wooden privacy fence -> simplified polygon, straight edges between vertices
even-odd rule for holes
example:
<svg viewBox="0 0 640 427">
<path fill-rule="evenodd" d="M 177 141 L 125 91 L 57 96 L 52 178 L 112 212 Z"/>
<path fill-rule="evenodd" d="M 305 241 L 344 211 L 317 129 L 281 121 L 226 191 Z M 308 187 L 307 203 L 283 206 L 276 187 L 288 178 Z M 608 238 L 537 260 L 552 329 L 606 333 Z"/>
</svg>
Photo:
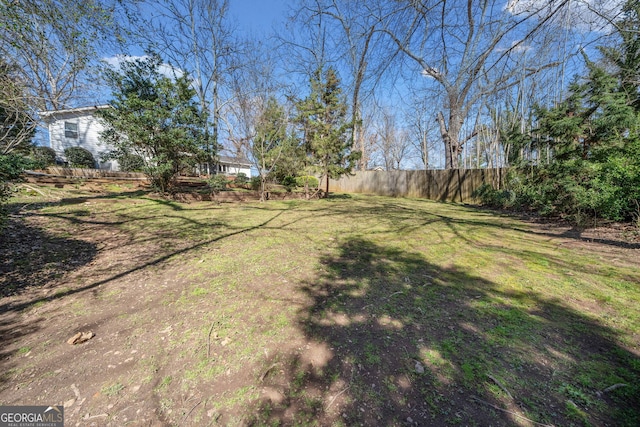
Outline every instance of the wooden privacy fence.
<svg viewBox="0 0 640 427">
<path fill-rule="evenodd" d="M 473 201 L 472 193 L 484 183 L 490 184 L 495 188 L 501 188 L 507 171 L 506 167 L 498 169 L 413 170 L 407 171 L 371 171 L 357 172 L 353 175 L 348 175 L 336 180 L 330 180 L 330 191 L 342 193 L 359 193 L 398 197 L 423 198 L 440 201 L 469 202 Z"/>
</svg>

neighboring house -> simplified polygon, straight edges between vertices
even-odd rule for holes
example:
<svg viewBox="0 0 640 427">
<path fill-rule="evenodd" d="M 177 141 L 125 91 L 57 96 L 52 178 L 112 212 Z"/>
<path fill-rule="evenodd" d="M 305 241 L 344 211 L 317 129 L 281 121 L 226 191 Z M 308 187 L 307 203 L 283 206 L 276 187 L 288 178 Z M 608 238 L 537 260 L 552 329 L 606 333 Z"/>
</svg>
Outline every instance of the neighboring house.
<svg viewBox="0 0 640 427">
<path fill-rule="evenodd" d="M 109 170 L 118 170 L 118 165 L 116 161 L 101 162 L 101 155 L 110 149 L 99 140 L 99 134 L 105 129 L 95 114 L 99 110 L 110 108 L 108 105 L 101 105 L 53 111 L 44 111 L 39 114 L 48 125 L 49 139 L 50 147 L 55 150 L 59 160 L 66 162 L 67 160 L 64 155 L 64 149 L 71 147 L 81 147 L 86 149 L 91 152 L 97 163 L 96 167 Z"/>
<path fill-rule="evenodd" d="M 110 105 L 101 105 L 53 111 L 44 111 L 39 114 L 48 125 L 50 147 L 54 149 L 60 161 L 65 162 L 64 149 L 71 147 L 82 147 L 91 152 L 97 162 L 96 167 L 108 170 L 118 170 L 118 163 L 114 160 L 106 162 L 101 162 L 101 157 L 103 153 L 110 151 L 111 147 L 99 140 L 99 134 L 104 130 L 104 126 L 95 115 L 97 111 L 110 108 Z M 220 156 L 215 168 L 214 173 L 233 175 L 244 173 L 247 177 L 251 177 L 251 164 L 248 160 L 234 157 Z"/>
<path fill-rule="evenodd" d="M 244 173 L 247 177 L 251 177 L 251 163 L 246 159 L 234 157 L 222 156 L 218 156 L 218 162 L 215 169 L 214 173 L 220 174 L 231 175 L 236 175 L 239 173 Z"/>
</svg>

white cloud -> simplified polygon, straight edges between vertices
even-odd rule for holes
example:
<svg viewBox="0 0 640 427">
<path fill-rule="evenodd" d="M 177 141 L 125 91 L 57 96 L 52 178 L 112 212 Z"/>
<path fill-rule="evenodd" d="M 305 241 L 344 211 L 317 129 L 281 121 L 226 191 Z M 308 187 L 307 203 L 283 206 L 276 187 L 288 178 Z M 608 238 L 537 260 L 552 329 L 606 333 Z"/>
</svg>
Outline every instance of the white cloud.
<svg viewBox="0 0 640 427">
<path fill-rule="evenodd" d="M 564 3 L 565 3 L 552 20 L 555 24 L 565 28 L 573 28 L 580 31 L 587 32 L 607 32 L 611 30 L 611 26 L 610 22 L 616 19 L 621 12 L 625 0 L 508 0 L 504 10 L 516 16 L 526 16 L 531 15 L 542 17 L 555 10 Z"/>
<path fill-rule="evenodd" d="M 140 56 L 126 55 L 122 54 L 118 54 L 110 57 L 105 57 L 101 60 L 115 69 L 119 69 L 121 63 L 138 60 L 144 60 L 148 58 L 147 55 Z M 160 65 L 158 70 L 160 74 L 172 79 L 175 77 L 181 77 L 184 75 L 184 71 L 183 71 L 178 68 L 174 67 L 169 64 L 164 63 Z"/>
<path fill-rule="evenodd" d="M 505 52 L 507 51 L 515 53 L 526 53 L 530 51 L 534 50 L 533 46 L 527 44 L 522 40 L 516 40 L 511 43 L 511 44 L 509 48 L 504 47 L 502 48 L 497 48 L 496 51 L 499 52 Z"/>
</svg>

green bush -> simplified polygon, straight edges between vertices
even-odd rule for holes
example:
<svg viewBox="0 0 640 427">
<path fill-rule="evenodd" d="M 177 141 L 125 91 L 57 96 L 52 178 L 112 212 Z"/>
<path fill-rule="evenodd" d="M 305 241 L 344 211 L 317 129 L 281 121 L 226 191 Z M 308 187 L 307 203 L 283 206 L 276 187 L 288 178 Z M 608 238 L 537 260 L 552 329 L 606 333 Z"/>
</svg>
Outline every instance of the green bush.
<svg viewBox="0 0 640 427">
<path fill-rule="evenodd" d="M 597 218 L 616 221 L 631 221 L 637 214 L 640 197 L 640 143 L 631 140 L 625 147 L 618 149 L 608 149 L 606 153 L 596 153 L 591 159 L 572 158 L 555 162 L 547 166 L 514 168 L 507 185 L 515 195 L 512 207 L 527 207 L 536 211 L 543 215 L 562 217 L 580 225 L 589 225 Z M 491 195 L 487 193 L 484 197 L 491 199 Z"/>
<path fill-rule="evenodd" d="M 287 191 L 291 192 L 297 185 L 296 178 L 292 176 L 287 176 L 282 179 L 281 185 L 285 187 Z"/>
<path fill-rule="evenodd" d="M 0 182 L 5 182 L 19 179 L 24 170 L 33 167 L 33 161 L 18 154 L 9 154 L 7 155 L 0 155 Z"/>
<path fill-rule="evenodd" d="M 71 167 L 86 168 L 94 168 L 96 163 L 92 153 L 85 149 L 81 147 L 70 147 L 64 150 L 64 154 Z"/>
<path fill-rule="evenodd" d="M 30 157 L 33 159 L 34 164 L 34 168 L 38 168 L 40 169 L 45 168 L 48 166 L 55 165 L 56 161 L 56 152 L 52 148 L 43 146 L 36 146 L 32 148 Z"/>
<path fill-rule="evenodd" d="M 305 187 L 305 183 L 307 184 L 309 188 L 317 188 L 319 185 L 319 179 L 314 176 L 300 176 L 295 178 L 297 187 Z"/>
<path fill-rule="evenodd" d="M 162 193 L 168 192 L 170 188 L 174 184 L 177 177 L 174 167 L 175 165 L 168 161 L 168 156 L 161 154 L 152 158 L 147 165 L 143 168 L 143 172 L 149 177 L 152 188 Z"/>
<path fill-rule="evenodd" d="M 227 187 L 230 181 L 223 175 L 217 174 L 210 177 L 207 181 L 207 183 L 212 192 L 218 192 L 227 190 Z"/>
<path fill-rule="evenodd" d="M 482 205 L 494 208 L 503 209 L 513 207 L 516 197 L 515 193 L 510 190 L 499 190 L 495 189 L 490 185 L 485 183 L 472 193 L 472 197 L 480 200 Z"/>
<path fill-rule="evenodd" d="M 11 195 L 15 191 L 12 182 L 20 179 L 22 173 L 25 169 L 29 169 L 33 167 L 33 161 L 18 154 L 10 154 L 6 155 L 0 155 L 0 204 L 5 202 Z M 0 205 L 0 227 L 1 229 L 5 218 L 5 212 Z"/>
<path fill-rule="evenodd" d="M 250 184 L 250 188 L 255 191 L 259 191 L 261 187 L 261 180 L 260 176 L 256 176 L 251 178 L 249 184 Z"/>
<path fill-rule="evenodd" d="M 119 169 L 124 172 L 141 172 L 145 169 L 145 164 L 144 159 L 140 156 L 135 154 L 129 153 L 125 153 L 116 158 L 117 162 L 118 160 Z"/>
<path fill-rule="evenodd" d="M 234 182 L 236 185 L 241 186 L 242 186 L 248 183 L 250 181 L 249 180 L 246 174 L 242 172 L 239 172 L 236 176 Z"/>
</svg>

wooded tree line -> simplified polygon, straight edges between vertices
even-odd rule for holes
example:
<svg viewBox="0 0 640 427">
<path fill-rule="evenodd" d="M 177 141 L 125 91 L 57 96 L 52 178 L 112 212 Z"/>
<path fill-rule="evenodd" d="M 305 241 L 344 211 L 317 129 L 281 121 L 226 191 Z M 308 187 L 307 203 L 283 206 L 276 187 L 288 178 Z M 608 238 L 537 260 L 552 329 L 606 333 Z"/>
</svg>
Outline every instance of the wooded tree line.
<svg viewBox="0 0 640 427">
<path fill-rule="evenodd" d="M 622 16 L 614 23 L 619 36 L 618 43 L 599 46 L 600 55 L 596 61 L 584 54 L 586 74 L 574 77 L 567 94 L 559 103 L 550 107 L 536 105 L 526 127 L 508 126 L 503 128 L 504 139 L 510 141 L 513 150 L 510 154 L 511 169 L 506 189 L 498 191 L 490 188 L 482 189 L 481 194 L 485 202 L 502 207 L 532 208 L 544 214 L 560 215 L 580 224 L 597 224 L 598 219 L 621 220 L 633 220 L 640 225 L 640 37 L 640 1 L 628 1 L 624 6 Z"/>
<path fill-rule="evenodd" d="M 555 132 L 567 118 L 563 114 L 584 117 L 586 112 L 556 110 L 566 104 L 576 105 L 576 86 L 590 80 L 595 66 L 624 86 L 606 89 L 637 94 L 637 71 L 623 70 L 614 50 L 637 39 L 637 0 L 627 2 L 558 0 L 547 1 L 449 0 L 394 1 L 386 0 L 296 0 L 273 33 L 253 36 L 243 32 L 231 15 L 229 0 L 146 0 L 141 2 L 57 0 L 11 2 L 2 0 L 0 33 L 1 77 L 12 84 L 2 84 L 2 151 L 6 154 L 32 138 L 40 110 L 86 105 L 100 82 L 111 84 L 113 104 L 125 104 L 116 76 L 133 72 L 127 63 L 153 62 L 155 75 L 146 82 L 147 90 L 158 83 L 182 85 L 192 120 L 189 132 L 182 132 L 188 143 L 172 151 L 180 162 L 168 162 L 167 170 L 175 172 L 194 163 L 210 164 L 220 152 L 251 159 L 262 183 L 316 174 L 335 176 L 351 169 L 466 168 L 551 164 L 562 157 Z M 597 133 L 582 136 L 577 130 L 573 140 L 584 142 L 586 160 L 593 156 L 593 141 L 603 136 Z M 150 147 L 137 147 L 155 169 L 165 160 L 149 154 Z M 113 155 L 123 155 L 135 148 L 136 138 L 129 137 Z M 634 135 L 636 128 L 620 126 L 620 135 Z M 608 115 L 597 106 L 592 114 Z M 573 73 L 579 74 L 568 89 Z M 123 56 L 138 51 L 137 58 Z"/>
</svg>

